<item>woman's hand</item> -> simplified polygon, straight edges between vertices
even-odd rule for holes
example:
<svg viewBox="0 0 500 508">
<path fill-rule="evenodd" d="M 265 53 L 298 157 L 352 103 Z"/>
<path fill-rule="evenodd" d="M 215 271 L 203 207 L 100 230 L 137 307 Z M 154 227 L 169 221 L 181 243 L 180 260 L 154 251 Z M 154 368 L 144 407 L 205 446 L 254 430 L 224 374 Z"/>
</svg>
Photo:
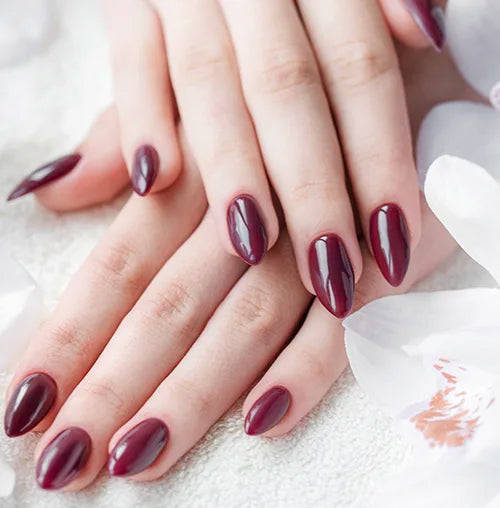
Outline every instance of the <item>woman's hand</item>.
<svg viewBox="0 0 500 508">
<path fill-rule="evenodd" d="M 394 286 L 400 285 L 405 277 L 411 250 L 417 245 L 420 234 L 420 209 L 403 86 L 389 27 L 409 44 L 422 45 L 425 33 L 439 49 L 444 39 L 428 0 L 367 1 L 363 0 L 252 0 L 103 0 L 111 37 L 122 149 L 134 188 L 140 196 L 169 187 L 180 173 L 180 149 L 175 127 L 177 107 L 202 177 L 218 232 L 226 251 L 237 254 L 250 264 L 258 264 L 278 239 L 279 226 L 271 192 L 277 193 L 289 231 L 303 284 L 338 318 L 344 318 L 352 309 L 355 282 L 363 270 L 355 222 L 356 215 L 385 279 Z M 16 197 L 86 161 L 73 155 L 40 170 L 11 195 Z M 350 195 L 351 189 L 356 203 L 354 211 Z"/>
<path fill-rule="evenodd" d="M 19 435 L 33 429 L 46 431 L 37 449 L 38 481 L 46 488 L 80 489 L 92 481 L 111 454 L 108 466 L 112 474 L 129 475 L 138 480 L 155 479 L 169 469 L 235 401 L 279 352 L 272 366 L 247 397 L 244 407 L 246 433 L 278 436 L 290 430 L 322 397 L 346 365 L 342 327 L 316 300 L 308 312 L 311 299 L 300 283 L 288 239 L 284 236 L 262 264 L 245 271 L 245 264 L 224 252 L 217 241 L 211 221 L 203 217 L 206 205 L 201 183 L 192 160 L 187 156 L 182 178 L 174 187 L 145 201 L 134 195 L 108 233 L 70 285 L 58 308 L 31 345 L 11 383 L 5 423 L 9 435 Z M 94 201 L 94 189 L 105 184 L 115 192 L 125 180 L 115 177 L 126 171 L 121 158 L 114 110 L 107 111 L 80 150 L 91 163 L 37 193 L 45 204 L 62 210 Z M 452 240 L 424 206 L 422 242 L 415 252 L 405 284 L 396 289 L 387 285 L 365 245 L 363 251 L 365 270 L 357 288 L 356 308 L 376 297 L 407 290 L 414 282 L 428 273 L 454 249 Z M 409 107 L 416 124 L 434 101 L 471 96 L 447 59 L 403 51 L 403 67 L 413 79 L 408 80 Z M 438 70 L 442 73 L 438 87 L 422 87 Z M 306 312 L 306 320 L 290 343 L 290 336 Z M 188 201 L 190 213 L 184 213 Z"/>
<path fill-rule="evenodd" d="M 213 221 L 203 217 L 205 205 L 201 182 L 193 165 L 188 163 L 177 186 L 146 201 L 133 196 L 106 236 L 71 283 L 58 308 L 30 346 L 12 382 L 6 416 L 6 433 L 17 436 L 33 428 L 46 431 L 36 450 L 38 483 L 44 488 L 77 490 L 89 484 L 107 462 L 111 474 L 147 481 L 160 476 L 188 451 L 238 398 L 285 345 L 305 312 L 307 316 L 299 332 L 248 396 L 244 406 L 246 433 L 276 436 L 288 431 L 317 403 L 346 366 L 341 324 L 316 302 L 307 311 L 312 299 L 300 283 L 289 239 L 284 235 L 261 265 L 246 270 L 244 263 L 224 252 L 215 235 Z M 452 248 L 451 242 L 426 208 L 424 215 L 424 236 L 402 290 L 432 269 Z M 358 305 L 390 292 L 368 251 L 364 249 L 365 270 L 358 287 Z M 101 138 L 101 149 L 109 150 L 109 140 Z M 184 203 L 191 203 L 190 214 L 184 212 Z M 438 242 L 444 247 L 440 250 L 428 247 Z M 94 154 L 99 155 L 99 146 L 93 142 Z"/>
</svg>

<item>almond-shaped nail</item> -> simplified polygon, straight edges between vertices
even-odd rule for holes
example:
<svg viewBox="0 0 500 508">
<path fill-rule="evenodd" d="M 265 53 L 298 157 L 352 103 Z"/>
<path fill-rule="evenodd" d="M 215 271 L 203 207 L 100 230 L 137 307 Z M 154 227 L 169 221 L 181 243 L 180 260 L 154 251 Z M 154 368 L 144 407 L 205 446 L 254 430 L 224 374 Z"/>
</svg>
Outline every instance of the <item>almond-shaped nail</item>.
<svg viewBox="0 0 500 508">
<path fill-rule="evenodd" d="M 38 461 L 36 469 L 36 475 L 37 483 L 41 488 L 51 490 L 63 488 L 71 482 L 82 470 L 86 465 L 91 452 L 91 439 L 88 433 L 82 429 L 77 427 L 70 427 L 59 434 L 50 442 L 42 453 Z"/>
<path fill-rule="evenodd" d="M 4 425 L 5 433 L 10 437 L 15 437 L 20 436 L 30 431 L 40 423 L 50 410 L 55 402 L 57 390 L 55 381 L 48 375 L 44 373 L 33 373 L 25 378 L 17 385 L 10 398 L 5 412 L 4 421 Z"/>
<path fill-rule="evenodd" d="M 150 418 L 138 424 L 125 434 L 119 441 L 112 451 L 109 458 L 107 467 L 110 474 L 114 476 L 128 476 L 136 474 L 146 469 L 153 464 L 165 447 L 168 441 L 169 433 L 167 425 L 161 420 L 154 418 Z"/>
<path fill-rule="evenodd" d="M 370 222 L 370 238 L 374 257 L 383 275 L 390 284 L 395 287 L 400 286 L 406 275 L 409 266 L 411 250 L 409 233 L 406 220 L 401 208 L 395 204 L 385 204 L 375 210 L 372 214 Z"/>
<path fill-rule="evenodd" d="M 268 248 L 268 236 L 256 202 L 250 195 L 240 195 L 233 200 L 228 207 L 227 216 L 227 223 L 230 237 L 233 247 L 241 258 L 248 264 L 255 265 L 261 262 Z"/>
<path fill-rule="evenodd" d="M 289 409 L 291 402 L 291 394 L 287 389 L 281 386 L 277 386 L 272 388 L 262 395 L 253 405 L 246 416 L 244 425 L 245 431 L 248 435 L 259 435 L 264 433 L 276 426 L 283 418 Z"/>
<path fill-rule="evenodd" d="M 430 41 L 436 50 L 441 51 L 445 42 L 445 35 L 442 11 L 440 7 L 434 6 L 432 0 L 405 0 L 405 3 L 412 17 L 424 34 Z"/>
<path fill-rule="evenodd" d="M 57 159 L 37 169 L 30 174 L 15 187 L 8 196 L 7 201 L 11 201 L 30 193 L 66 175 L 75 168 L 81 159 L 81 154 L 71 154 Z"/>
<path fill-rule="evenodd" d="M 135 192 L 141 196 L 145 196 L 149 192 L 155 181 L 158 175 L 159 169 L 159 157 L 158 153 L 154 147 L 150 145 L 143 145 L 136 150 L 132 169 L 131 180 L 132 186 Z"/>
<path fill-rule="evenodd" d="M 342 241 L 336 234 L 322 235 L 312 243 L 309 250 L 309 264 L 311 279 L 316 295 L 323 306 L 339 319 L 345 318 L 352 310 L 354 295 L 355 278 L 352 266 L 346 249 Z"/>
</svg>

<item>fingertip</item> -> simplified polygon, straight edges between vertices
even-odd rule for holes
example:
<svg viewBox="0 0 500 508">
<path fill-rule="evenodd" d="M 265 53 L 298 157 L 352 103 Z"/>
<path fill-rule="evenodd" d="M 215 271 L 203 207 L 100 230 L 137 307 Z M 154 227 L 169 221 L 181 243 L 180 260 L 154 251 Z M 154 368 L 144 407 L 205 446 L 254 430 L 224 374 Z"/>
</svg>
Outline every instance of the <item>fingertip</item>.
<svg viewBox="0 0 500 508">
<path fill-rule="evenodd" d="M 398 40 L 407 46 L 418 49 L 433 47 L 436 51 L 440 51 L 444 48 L 445 40 L 444 12 L 441 7 L 430 0 L 379 0 L 383 11 L 393 34 Z"/>
</svg>

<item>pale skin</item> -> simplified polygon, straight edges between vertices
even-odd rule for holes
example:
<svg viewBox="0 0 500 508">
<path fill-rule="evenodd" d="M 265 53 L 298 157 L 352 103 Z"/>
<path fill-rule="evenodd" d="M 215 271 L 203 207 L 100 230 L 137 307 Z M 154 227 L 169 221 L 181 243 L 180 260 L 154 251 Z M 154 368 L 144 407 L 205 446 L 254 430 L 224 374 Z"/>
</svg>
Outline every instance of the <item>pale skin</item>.
<svg viewBox="0 0 500 508">
<path fill-rule="evenodd" d="M 275 438 L 291 430 L 319 401 L 346 367 L 342 325 L 315 300 L 300 330 L 286 347 L 294 328 L 312 301 L 296 269 L 291 242 L 284 232 L 260 266 L 248 268 L 242 261 L 226 252 L 214 234 L 217 226 L 211 219 L 195 160 L 184 147 L 184 169 L 180 178 L 170 189 L 152 194 L 147 200 L 133 195 L 106 235 L 74 278 L 56 310 L 32 342 L 13 379 L 6 398 L 23 378 L 33 372 L 46 372 L 57 381 L 58 393 L 55 405 L 35 430 L 44 432 L 35 452 L 35 460 L 58 433 L 73 425 L 87 430 L 93 442 L 89 462 L 65 490 L 81 490 L 95 479 L 117 441 L 136 424 L 149 417 L 163 419 L 170 429 L 170 441 L 153 465 L 131 478 L 140 482 L 158 478 L 183 456 L 251 385 L 273 358 L 278 357 L 245 399 L 242 412 L 245 416 L 254 402 L 272 386 L 285 386 L 292 394 L 292 404 L 282 420 L 264 435 Z M 37 192 L 37 197 L 45 206 L 63 212 L 105 201 L 126 186 L 128 179 L 121 148 L 116 110 L 112 107 L 100 118 L 79 150 L 87 161 L 67 177 Z M 422 239 L 414 252 L 405 284 L 395 289 L 385 281 L 365 244 L 360 241 L 364 271 L 357 285 L 355 309 L 380 296 L 407 291 L 414 283 L 433 271 L 454 250 L 454 243 L 423 203 L 421 207 Z M 400 58 L 405 76 L 411 124 L 415 130 L 426 111 L 438 101 L 474 97 L 463 83 L 447 57 L 438 57 L 429 51 L 400 50 Z M 430 87 L 424 86 L 439 72 L 440 79 Z M 185 203 L 190 202 L 190 214 L 185 212 Z"/>
<path fill-rule="evenodd" d="M 408 227 L 410 249 L 416 248 L 421 234 L 420 204 L 403 83 L 390 29 L 407 45 L 423 47 L 429 44 L 401 0 L 303 0 L 296 2 L 288 0 L 123 0 L 103 0 L 112 48 L 116 98 L 123 155 L 130 173 L 137 147 L 147 142 L 158 150 L 160 165 L 152 193 L 168 188 L 180 174 L 181 156 L 175 125 L 177 108 L 201 176 L 220 240 L 227 253 L 237 254 L 228 230 L 227 213 L 234 198 L 247 195 L 254 199 L 267 236 L 267 249 L 272 248 L 279 236 L 279 223 L 271 192 L 275 191 L 284 214 L 301 279 L 306 289 L 315 295 L 308 258 L 310 246 L 322 235 L 336 234 L 344 245 L 357 282 L 364 267 L 356 229 L 355 216 L 359 219 L 365 238 L 369 238 L 370 217 L 382 204 L 393 203 L 401 209 Z M 354 193 L 355 209 L 351 203 L 346 176 Z"/>
</svg>

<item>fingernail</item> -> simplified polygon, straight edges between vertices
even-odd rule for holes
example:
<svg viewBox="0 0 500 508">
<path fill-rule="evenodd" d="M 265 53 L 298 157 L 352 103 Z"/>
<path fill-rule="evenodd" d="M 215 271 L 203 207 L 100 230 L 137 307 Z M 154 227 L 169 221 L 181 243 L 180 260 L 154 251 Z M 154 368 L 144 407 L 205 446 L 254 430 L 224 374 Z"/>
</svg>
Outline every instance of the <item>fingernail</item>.
<svg viewBox="0 0 500 508">
<path fill-rule="evenodd" d="M 110 474 L 114 476 L 128 476 L 136 474 L 150 467 L 166 446 L 169 436 L 168 428 L 165 423 L 158 419 L 152 418 L 144 421 L 135 426 L 122 437 L 114 448 L 110 455 L 107 466 Z"/>
<path fill-rule="evenodd" d="M 63 177 L 76 167 L 76 166 L 81 159 L 81 154 L 71 154 L 55 160 L 37 169 L 20 182 L 8 196 L 7 201 L 11 201 L 34 191 L 45 185 Z"/>
<path fill-rule="evenodd" d="M 47 414 L 53 405 L 56 399 L 57 387 L 55 382 L 49 375 L 42 373 L 34 373 L 23 379 L 16 388 L 11 396 L 7 406 L 4 418 L 4 425 L 5 433 L 10 437 L 15 437 L 23 435 L 33 429 Z"/>
<path fill-rule="evenodd" d="M 144 196 L 149 192 L 157 177 L 159 170 L 159 157 L 155 148 L 150 145 L 144 145 L 137 149 L 135 154 L 131 177 L 132 187 L 137 194 Z"/>
<path fill-rule="evenodd" d="M 76 427 L 72 427 L 63 431 L 55 437 L 42 453 L 38 461 L 36 471 L 36 476 L 37 482 L 41 488 L 50 490 L 55 489 L 59 489 L 69 484 L 81 471 L 85 466 L 91 453 L 91 439 L 87 432 L 80 428 Z"/>
<path fill-rule="evenodd" d="M 350 312 L 353 304 L 355 279 L 353 269 L 343 242 L 337 235 L 329 234 L 320 237 L 311 244 L 309 251 L 309 264 L 312 283 L 317 297 L 328 310 L 339 319 L 345 318 Z"/>
<path fill-rule="evenodd" d="M 445 33 L 442 12 L 442 10 L 438 7 L 433 6 L 433 2 L 430 0 L 405 0 L 406 5 L 410 13 L 414 20 L 425 35 L 430 41 L 436 50 L 441 51 L 444 45 L 445 39 Z"/>
<path fill-rule="evenodd" d="M 286 388 L 279 386 L 272 388 L 259 398 L 252 406 L 245 419 L 244 429 L 247 435 L 261 435 L 277 425 L 285 415 L 288 410 L 291 403 L 291 394 Z"/>
<path fill-rule="evenodd" d="M 410 258 L 410 244 L 408 228 L 404 215 L 400 208 L 394 204 L 385 204 L 374 211 L 371 217 L 370 224 L 370 235 L 373 253 L 379 267 L 386 280 L 393 286 L 397 287 L 402 283 L 406 275 L 408 269 Z"/>
<path fill-rule="evenodd" d="M 251 265 L 255 265 L 261 262 L 268 248 L 268 237 L 255 200 L 251 196 L 245 195 L 237 196 L 230 204 L 227 213 L 227 221 L 231 242 L 236 251 L 245 262 Z"/>
</svg>

